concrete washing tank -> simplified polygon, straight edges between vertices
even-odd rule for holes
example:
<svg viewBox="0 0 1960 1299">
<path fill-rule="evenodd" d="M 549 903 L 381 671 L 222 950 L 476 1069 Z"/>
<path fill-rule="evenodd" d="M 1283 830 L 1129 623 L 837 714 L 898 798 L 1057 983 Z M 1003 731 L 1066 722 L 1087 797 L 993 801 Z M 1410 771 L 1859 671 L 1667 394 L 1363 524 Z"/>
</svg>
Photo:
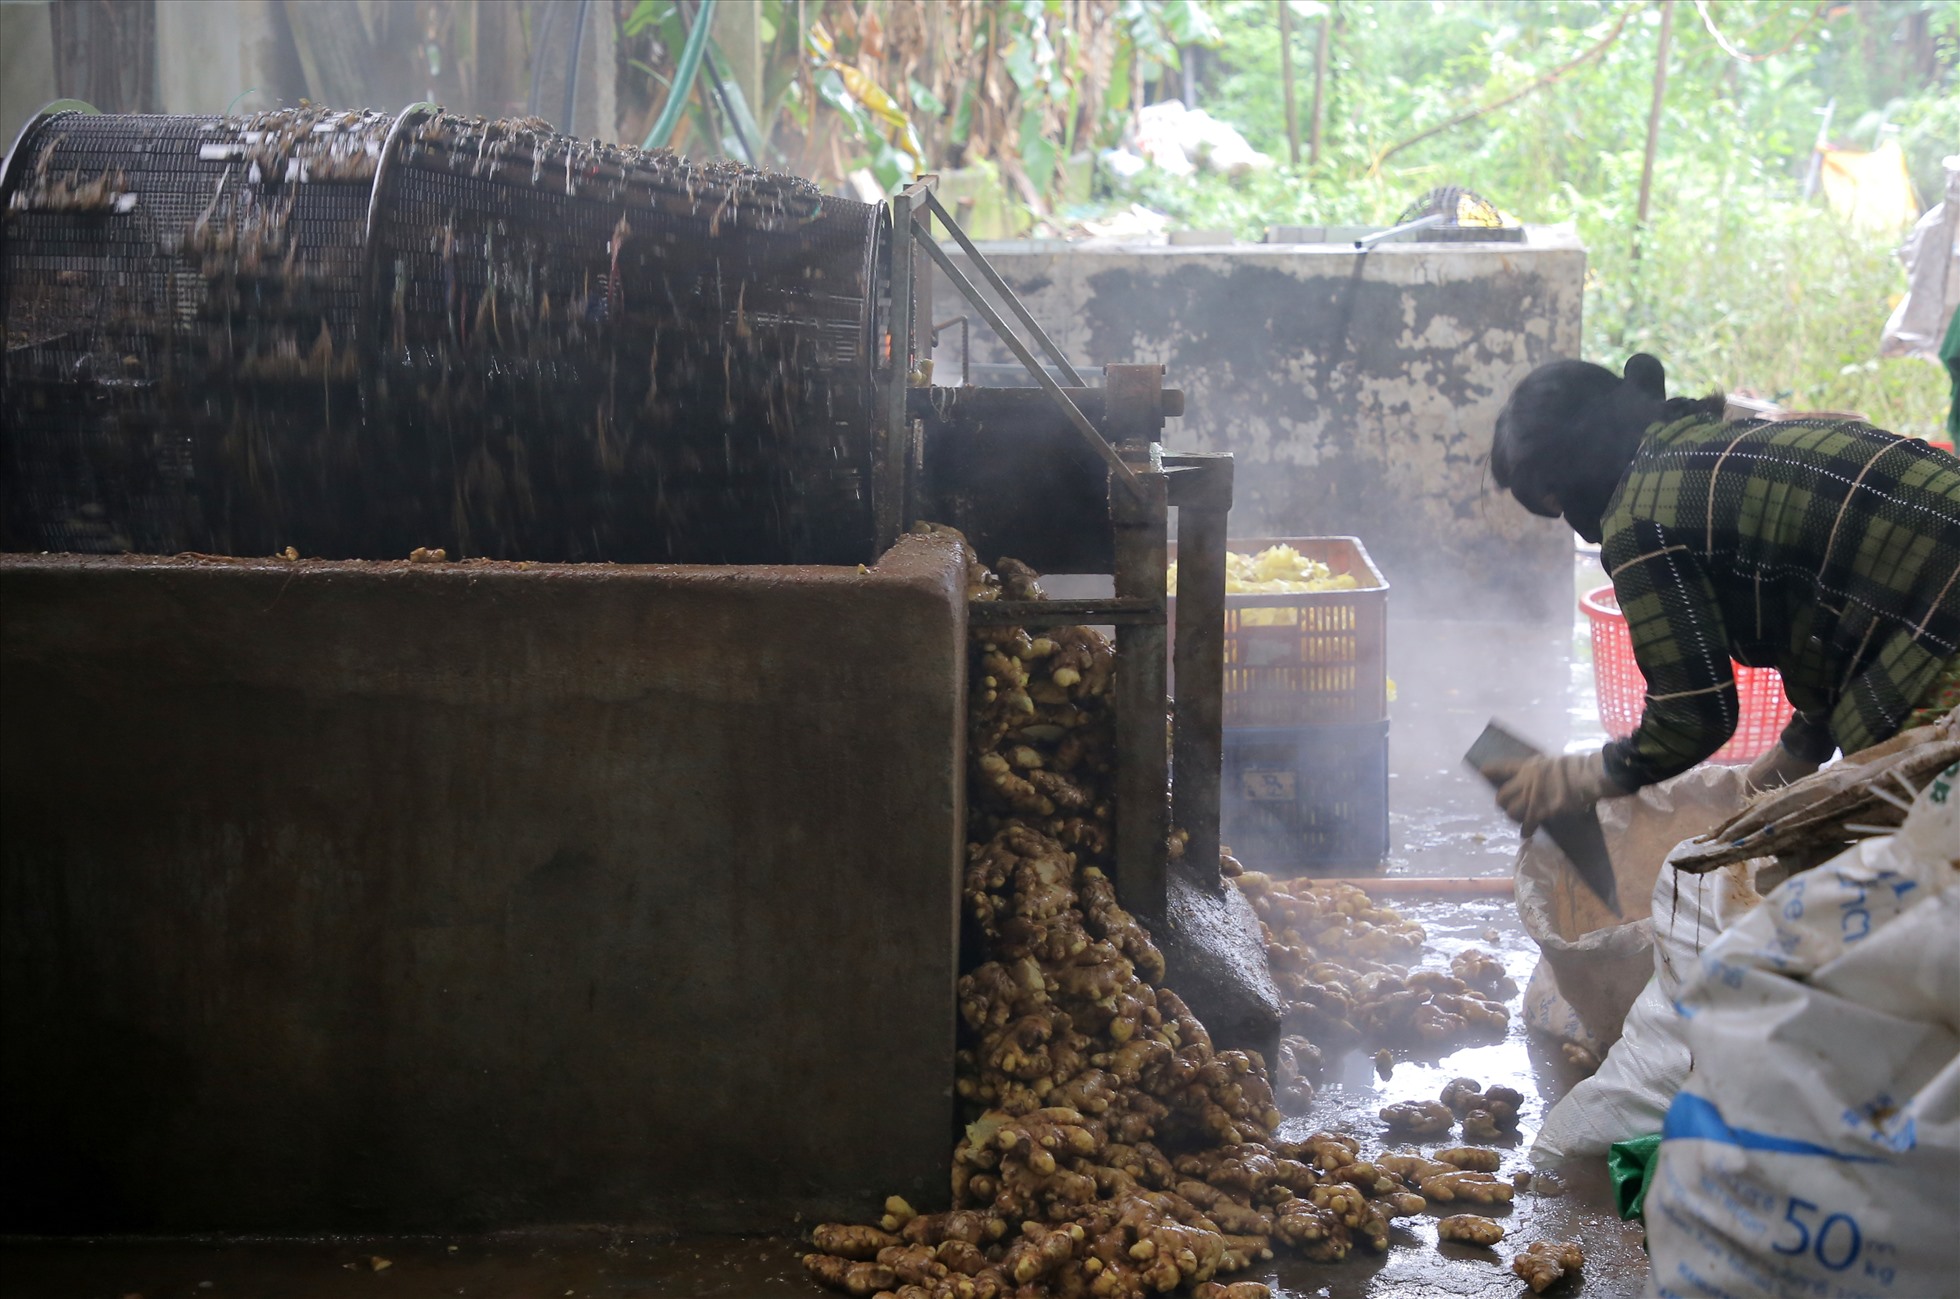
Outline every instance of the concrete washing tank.
<svg viewBox="0 0 1960 1299">
<path fill-rule="evenodd" d="M 453 1230 L 589 1222 L 737 1231 L 855 1213 L 896 1190 L 923 1207 L 947 1197 L 963 812 L 966 614 L 962 552 L 939 538 L 906 538 L 874 568 L 445 564 L 9 555 L 0 558 L 0 1110 L 0 1230 L 21 1232 Z"/>
</svg>

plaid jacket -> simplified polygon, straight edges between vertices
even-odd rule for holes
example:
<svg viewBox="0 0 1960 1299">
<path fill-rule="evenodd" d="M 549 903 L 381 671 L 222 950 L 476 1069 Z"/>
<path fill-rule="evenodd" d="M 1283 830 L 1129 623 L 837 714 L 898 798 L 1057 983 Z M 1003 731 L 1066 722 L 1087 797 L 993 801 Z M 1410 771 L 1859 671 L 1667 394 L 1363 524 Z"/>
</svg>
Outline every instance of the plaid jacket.
<svg viewBox="0 0 1960 1299">
<path fill-rule="evenodd" d="M 1622 788 L 1639 788 L 1691 768 L 1721 747 L 1738 723 L 1738 704 L 1730 660 L 1778 669 L 1796 713 L 1784 734 L 1784 745 L 1800 756 L 1822 760 L 1837 746 L 1853 752 L 1892 735 L 1960 645 L 1960 459 L 1855 421 L 1718 422 L 1703 414 L 1650 430 L 1605 514 L 1602 554 L 1649 688 L 1642 722 L 1634 734 L 1605 746 L 1606 772 Z"/>
</svg>

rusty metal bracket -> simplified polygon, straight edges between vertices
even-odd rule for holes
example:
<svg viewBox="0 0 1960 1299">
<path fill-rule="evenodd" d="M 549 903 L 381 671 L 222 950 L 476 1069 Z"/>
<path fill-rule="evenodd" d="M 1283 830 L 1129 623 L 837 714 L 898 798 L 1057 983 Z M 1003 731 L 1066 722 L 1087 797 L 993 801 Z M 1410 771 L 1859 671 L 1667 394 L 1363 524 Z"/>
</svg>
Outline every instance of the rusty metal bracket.
<svg viewBox="0 0 1960 1299">
<path fill-rule="evenodd" d="M 1100 390 L 1091 388 L 928 187 L 911 187 L 893 201 L 899 238 L 908 233 L 1011 352 L 1057 411 L 1106 466 L 1113 599 L 970 602 L 967 615 L 972 626 L 1114 624 L 1118 662 L 1112 702 L 1117 753 L 1112 875 L 1125 907 L 1155 922 L 1167 918 L 1173 753 L 1191 778 L 1177 782 L 1178 822 L 1188 825 L 1199 860 L 1217 859 L 1224 520 L 1230 500 L 1230 457 L 1173 458 L 1162 455 L 1164 419 L 1184 414 L 1184 393 L 1164 387 L 1164 367 L 1156 364 L 1108 364 Z M 1180 574 L 1184 606 L 1180 662 L 1187 666 L 1191 700 L 1167 699 L 1167 523 L 1171 505 L 1180 503 L 1217 574 Z M 987 408 L 1004 411 L 1010 402 L 1042 402 L 1022 388 L 912 395 L 914 406 L 945 421 L 950 407 L 988 396 Z M 933 235 L 935 217 L 970 262 L 964 270 Z M 903 241 L 894 247 L 894 268 L 911 253 Z M 1022 403 L 1018 428 L 1037 412 Z M 1055 374 L 1035 356 L 1036 347 L 1056 365 Z M 1196 625 L 1210 611 L 1209 637 Z M 1051 449 L 1078 455 L 1065 442 Z"/>
<path fill-rule="evenodd" d="M 392 296 L 382 291 L 384 278 L 392 272 L 382 265 L 378 233 L 390 184 L 399 168 L 396 159 L 403 135 L 415 125 L 440 115 L 442 107 L 430 101 L 418 101 L 403 108 L 391 125 L 380 150 L 370 188 L 362 245 L 362 285 L 369 314 L 362 322 L 364 334 L 354 340 L 365 366 L 377 367 L 389 332 L 387 304 Z"/>
<path fill-rule="evenodd" d="M 1103 367 L 1105 403 L 1103 423 L 1109 437 L 1127 461 L 1150 463 L 1152 459 L 1150 447 L 1159 442 L 1165 416 L 1164 366 L 1156 364 L 1108 364 Z M 1177 392 L 1177 402 L 1180 412 L 1182 393 Z"/>
<path fill-rule="evenodd" d="M 372 250 L 376 244 L 376 230 L 385 192 L 384 188 L 394 169 L 393 161 L 398 141 L 410 127 L 442 113 L 441 106 L 429 101 L 419 101 L 405 107 L 395 119 L 382 146 L 371 185 L 365 230 L 364 246 L 370 251 L 369 259 L 372 263 Z"/>
</svg>

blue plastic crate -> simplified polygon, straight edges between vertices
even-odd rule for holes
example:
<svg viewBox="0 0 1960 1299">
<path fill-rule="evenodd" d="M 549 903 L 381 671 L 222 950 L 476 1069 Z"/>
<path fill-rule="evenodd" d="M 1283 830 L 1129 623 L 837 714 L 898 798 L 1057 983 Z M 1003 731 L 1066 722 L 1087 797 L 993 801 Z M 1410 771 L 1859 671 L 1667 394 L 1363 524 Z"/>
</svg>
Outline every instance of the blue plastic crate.
<svg viewBox="0 0 1960 1299">
<path fill-rule="evenodd" d="M 1369 868 L 1378 865 L 1388 850 L 1388 720 L 1367 723 L 1228 729 L 1224 734 L 1221 792 L 1221 839 L 1248 868 L 1280 875 L 1333 866 Z"/>
</svg>

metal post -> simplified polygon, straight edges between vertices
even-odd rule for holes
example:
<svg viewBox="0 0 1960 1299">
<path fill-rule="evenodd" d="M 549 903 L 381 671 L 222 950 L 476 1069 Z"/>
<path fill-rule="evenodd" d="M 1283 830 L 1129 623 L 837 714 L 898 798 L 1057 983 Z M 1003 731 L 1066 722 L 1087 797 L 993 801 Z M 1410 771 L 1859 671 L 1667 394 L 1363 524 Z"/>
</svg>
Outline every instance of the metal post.
<svg viewBox="0 0 1960 1299">
<path fill-rule="evenodd" d="M 1227 519 L 1232 497 L 1233 464 L 1229 454 L 1167 457 L 1170 474 L 1170 502 L 1178 511 L 1178 563 L 1174 645 L 1176 689 L 1173 734 L 1173 820 L 1187 835 L 1183 877 L 1214 892 L 1221 887 L 1217 867 L 1220 844 L 1219 815 L 1222 760 L 1222 690 Z"/>
<path fill-rule="evenodd" d="M 1111 489 L 1109 502 L 1114 544 L 1116 598 L 1154 598 L 1160 612 L 1156 622 L 1118 626 L 1115 678 L 1116 806 L 1115 884 L 1124 906 L 1143 917 L 1162 922 L 1166 907 L 1169 756 L 1166 729 L 1166 630 L 1161 616 L 1167 560 L 1166 483 L 1162 474 L 1139 475 L 1143 499 Z"/>
<path fill-rule="evenodd" d="M 933 331 L 934 310 L 933 278 L 929 270 L 916 269 L 913 278 L 914 306 L 914 351 L 921 362 L 932 357 L 935 343 Z M 933 243 L 933 203 L 925 202 L 914 205 L 915 238 L 924 243 Z M 914 187 L 929 201 L 938 182 L 937 174 L 920 177 Z"/>
<path fill-rule="evenodd" d="M 890 264 L 889 368 L 873 468 L 875 552 L 881 555 L 895 543 L 902 527 L 905 469 L 909 454 L 908 392 L 912 367 L 911 345 L 915 335 L 913 288 L 914 213 L 919 185 L 908 186 L 890 199 L 893 224 Z"/>
</svg>

